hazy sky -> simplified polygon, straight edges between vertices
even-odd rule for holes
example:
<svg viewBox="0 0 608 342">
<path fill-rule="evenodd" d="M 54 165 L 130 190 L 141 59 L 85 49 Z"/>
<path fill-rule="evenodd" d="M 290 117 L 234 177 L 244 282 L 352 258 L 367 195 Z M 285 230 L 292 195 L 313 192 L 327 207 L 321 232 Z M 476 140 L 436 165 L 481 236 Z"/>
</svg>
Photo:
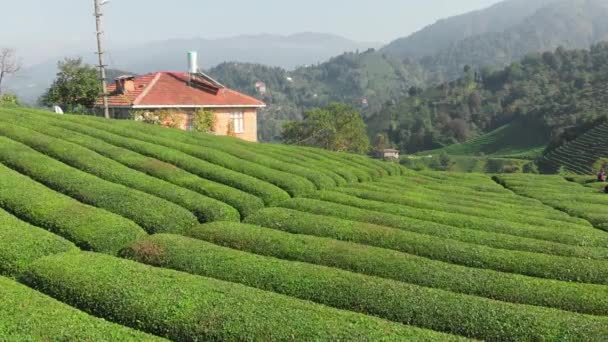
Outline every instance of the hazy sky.
<svg viewBox="0 0 608 342">
<path fill-rule="evenodd" d="M 104 7 L 108 44 L 123 45 L 170 38 L 214 38 L 245 34 L 269 33 L 286 34 L 301 32 L 318 32 L 338 34 L 354 40 L 364 41 L 385 42 L 407 35 L 442 18 L 486 7 L 501 0 L 308 0 L 304 1 L 278 0 L 113 0 Z M 85 50 L 94 48 L 94 37 L 93 0 L 0 0 L 3 4 L 0 14 L 0 46 L 9 46 L 19 48 L 27 61 L 54 55 L 64 48 Z"/>
</svg>

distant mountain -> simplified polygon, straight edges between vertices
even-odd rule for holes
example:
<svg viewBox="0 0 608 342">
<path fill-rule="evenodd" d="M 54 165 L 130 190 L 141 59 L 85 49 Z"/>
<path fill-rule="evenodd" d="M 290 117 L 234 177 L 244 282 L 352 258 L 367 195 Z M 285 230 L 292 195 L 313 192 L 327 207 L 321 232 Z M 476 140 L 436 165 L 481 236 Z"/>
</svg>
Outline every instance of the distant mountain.
<svg viewBox="0 0 608 342">
<path fill-rule="evenodd" d="M 199 51 L 199 63 L 202 68 L 210 68 L 224 62 L 248 62 L 280 67 L 287 69 L 324 62 L 332 57 L 346 52 L 380 47 L 382 43 L 366 42 L 357 42 L 335 35 L 319 33 L 300 33 L 286 36 L 264 34 L 240 36 L 217 39 L 206 39 L 202 38 L 158 41 L 121 49 L 110 49 L 108 61 L 111 68 L 126 70 L 141 74 L 161 70 L 186 70 L 186 52 L 193 50 Z M 23 100 L 30 103 L 36 100 L 51 83 L 56 73 L 57 61 L 66 56 L 58 57 L 24 70 L 7 84 L 10 90 L 17 93 Z M 88 52 L 80 54 L 91 64 L 95 63 L 95 56 Z"/>
<path fill-rule="evenodd" d="M 409 58 L 418 59 L 435 54 L 449 47 L 453 44 L 467 38 L 494 32 L 501 32 L 518 24 L 541 8 L 557 0 L 510 0 L 501 2 L 488 8 L 441 20 L 409 36 L 395 40 L 382 49 L 383 52 L 388 53 L 400 58 Z"/>
<path fill-rule="evenodd" d="M 591 45 L 608 39 L 608 23 L 605 19 L 608 15 L 608 0 L 506 0 L 487 9 L 444 20 L 428 27 L 408 37 L 397 40 L 385 47 L 382 51 L 400 58 L 408 58 L 420 61 L 432 75 L 428 81 L 437 82 L 458 78 L 466 64 L 478 70 L 485 67 L 503 67 L 523 57 L 529 53 L 551 51 L 558 47 L 571 48 L 587 48 Z"/>
</svg>

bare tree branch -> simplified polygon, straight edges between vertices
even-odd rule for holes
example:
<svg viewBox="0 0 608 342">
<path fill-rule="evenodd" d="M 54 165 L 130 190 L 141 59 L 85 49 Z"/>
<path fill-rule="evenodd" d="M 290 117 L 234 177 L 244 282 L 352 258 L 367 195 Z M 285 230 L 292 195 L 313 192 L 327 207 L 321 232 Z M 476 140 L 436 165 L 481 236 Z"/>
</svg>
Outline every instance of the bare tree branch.
<svg viewBox="0 0 608 342">
<path fill-rule="evenodd" d="M 0 48 L 0 95 L 2 92 L 2 83 L 5 77 L 15 74 L 21 70 L 21 64 L 17 57 L 14 49 L 4 48 Z"/>
</svg>

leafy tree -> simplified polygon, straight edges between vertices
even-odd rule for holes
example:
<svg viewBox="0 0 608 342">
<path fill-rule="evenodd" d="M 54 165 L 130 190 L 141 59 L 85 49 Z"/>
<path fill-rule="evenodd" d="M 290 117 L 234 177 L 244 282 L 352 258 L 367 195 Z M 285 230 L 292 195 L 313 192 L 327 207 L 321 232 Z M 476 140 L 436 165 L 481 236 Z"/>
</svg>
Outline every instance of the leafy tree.
<svg viewBox="0 0 608 342">
<path fill-rule="evenodd" d="M 298 145 L 313 146 L 335 151 L 356 153 L 363 154 L 368 152 L 370 147 L 369 139 L 366 133 L 366 126 L 360 114 L 351 107 L 345 104 L 335 103 L 327 107 L 312 110 L 305 113 L 303 121 L 290 121 L 284 125 L 282 136 L 284 142 L 288 144 Z"/>
<path fill-rule="evenodd" d="M 52 106 L 57 105 L 68 111 L 72 110 L 79 107 L 89 107 L 93 106 L 97 98 L 101 93 L 101 87 L 96 69 L 92 66 L 83 63 L 82 58 L 77 58 L 73 59 L 67 58 L 65 60 L 58 63 L 58 67 L 59 71 L 56 79 L 51 86 L 41 98 L 40 103 L 45 106 Z"/>
</svg>

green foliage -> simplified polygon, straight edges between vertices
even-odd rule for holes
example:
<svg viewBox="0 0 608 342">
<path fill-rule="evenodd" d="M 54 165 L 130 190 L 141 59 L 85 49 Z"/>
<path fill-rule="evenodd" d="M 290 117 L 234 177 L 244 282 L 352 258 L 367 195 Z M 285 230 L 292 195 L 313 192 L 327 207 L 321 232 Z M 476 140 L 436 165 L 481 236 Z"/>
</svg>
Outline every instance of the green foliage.
<svg viewBox="0 0 608 342">
<path fill-rule="evenodd" d="M 0 277 L 0 325 L 0 334 L 5 341 L 97 341 L 104 340 L 127 341 L 164 341 L 164 339 L 133 330 L 86 314 L 56 300 L 6 278 Z"/>
<path fill-rule="evenodd" d="M 215 340 L 266 340 L 270 341 L 299 340 L 413 340 L 440 341 L 450 337 L 442 334 L 389 322 L 371 317 L 339 310 L 231 283 L 148 266 L 138 263 L 93 253 L 80 253 L 69 255 L 65 254 L 42 259 L 34 263 L 20 279 L 40 291 L 66 302 L 83 310 L 128 326 L 179 341 Z M 590 334 L 596 333 L 592 327 Z"/>
<path fill-rule="evenodd" d="M 516 123 L 524 127 L 523 131 L 514 130 L 498 131 L 495 135 L 454 148 L 456 153 L 469 153 L 465 150 L 478 150 L 488 154 L 506 156 L 547 145 L 552 139 L 558 139 L 567 127 L 583 125 L 605 115 L 603 86 L 608 76 L 603 70 L 608 49 L 608 44 L 599 44 L 588 50 L 565 50 L 561 48 L 555 51 L 530 55 L 500 70 L 478 73 L 472 80 L 465 75 L 457 80 L 429 88 L 421 94 L 403 99 L 393 106 L 386 107 L 381 114 L 369 122 L 373 132 L 388 132 L 391 141 L 397 143 L 402 150 L 412 153 L 464 142 L 469 138 L 491 132 L 509 123 Z M 378 120 L 384 126 L 371 123 Z"/>
<path fill-rule="evenodd" d="M 603 230 L 608 231 L 608 196 L 592 188 L 584 187 L 579 184 L 568 181 L 562 177 L 558 176 L 516 175 L 501 175 L 494 178 L 508 188 L 520 195 L 534 198 L 548 205 L 563 211 L 573 216 L 583 218 L 591 222 L 594 226 Z"/>
<path fill-rule="evenodd" d="M 158 235 L 136 242 L 124 252 L 127 257 L 156 266 L 169 268 L 246 285 L 348 310 L 370 314 L 395 321 L 481 339 L 505 339 L 518 338 L 522 340 L 553 337 L 578 336 L 586 333 L 584 328 L 574 328 L 587 322 L 597 326 L 598 333 L 603 332 L 599 326 L 606 318 L 600 319 L 537 308 L 525 308 L 526 315 L 520 314 L 524 307 L 412 285 L 304 263 L 288 261 L 246 253 L 208 243 L 174 235 Z M 421 265 L 420 270 L 428 274 L 434 272 Z M 512 290 L 519 292 L 523 288 L 519 285 Z M 603 298 L 601 292 L 597 291 L 597 298 Z M 476 324 L 481 318 L 485 325 Z M 458 305 L 459 302 L 467 302 L 466 306 Z M 570 327 L 561 326 L 566 322 Z"/>
<path fill-rule="evenodd" d="M 366 126 L 361 117 L 353 108 L 343 104 L 332 104 L 323 109 L 316 109 L 308 111 L 304 115 L 303 121 L 293 121 L 284 125 L 284 129 L 282 135 L 283 141 L 288 144 L 297 145 L 312 146 L 334 151 L 364 154 L 368 152 L 370 146 L 369 139 L 366 134 Z"/>
<path fill-rule="evenodd" d="M 543 253 L 549 248 L 556 248 L 553 243 L 546 245 L 535 239 L 518 237 L 499 233 L 454 227 L 443 224 L 389 214 L 342 205 L 324 201 L 305 199 L 293 199 L 280 204 L 284 208 L 298 210 L 315 214 L 386 226 L 412 232 L 423 234 L 502 249 Z M 585 238 L 575 242 L 569 242 L 574 245 L 585 244 L 600 247 L 606 247 L 606 238 L 598 234 L 593 239 L 589 240 Z M 560 277 L 561 271 L 555 269 L 555 276 Z"/>
<path fill-rule="evenodd" d="M 198 223 L 194 215 L 182 207 L 154 196 L 121 185 L 106 181 L 84 172 L 73 168 L 44 155 L 22 144 L 0 136 L 0 161 L 5 164 L 56 190 L 85 203 L 99 207 L 132 220 L 151 233 L 162 232 L 180 232 Z M 1 130 L 10 129 L 9 125 L 3 124 Z"/>
<path fill-rule="evenodd" d="M 215 114 L 211 111 L 202 109 L 199 109 L 193 113 L 192 124 L 194 130 L 198 132 L 208 133 L 213 131 L 215 127 L 216 122 L 216 118 Z"/>
<path fill-rule="evenodd" d="M 347 220 L 327 216 L 317 215 L 291 209 L 279 208 L 266 208 L 247 218 L 245 222 L 284 231 L 295 234 L 311 235 L 395 250 L 424 257 L 466 266 L 477 267 L 480 262 L 485 263 L 486 268 L 505 270 L 506 264 L 496 258 L 505 251 L 496 252 L 496 250 L 486 246 L 454 241 L 450 241 L 451 249 L 443 251 L 441 247 L 447 242 L 444 238 L 412 232 L 404 231 L 399 229 L 367 223 Z M 608 258 L 608 250 L 601 248 L 593 248 L 538 241 L 545 249 L 544 254 L 571 257 L 603 260 Z"/>
<path fill-rule="evenodd" d="M 167 200 L 183 207 L 194 213 L 201 222 L 220 220 L 227 221 L 239 221 L 239 215 L 235 209 L 220 202 L 133 170 L 119 163 L 112 161 L 76 144 L 70 143 L 38 132 L 48 133 L 54 131 L 55 135 L 60 137 L 73 134 L 73 133 L 50 126 L 46 123 L 40 123 L 30 120 L 18 122 L 23 125 L 28 126 L 32 129 L 24 128 L 7 124 L 0 128 L 0 133 L 14 140 L 22 143 L 38 151 L 88 173 L 92 174 L 107 181 L 121 184 Z"/>
<path fill-rule="evenodd" d="M 0 164 L 0 207 L 7 209 L 18 217 L 33 224 L 47 229 L 73 242 L 82 249 L 96 251 L 111 254 L 117 254 L 119 250 L 129 243 L 145 235 L 144 231 L 133 222 L 109 212 L 82 204 L 76 200 L 53 191 L 30 179 Z"/>
<path fill-rule="evenodd" d="M 40 100 L 41 104 L 45 106 L 50 107 L 57 105 L 61 107 L 66 111 L 72 111 L 80 106 L 89 107 L 93 106 L 97 98 L 101 93 L 101 86 L 98 73 L 94 67 L 84 64 L 82 58 L 73 59 L 67 58 L 63 61 L 58 62 L 58 67 L 59 71 L 56 79 Z"/>
<path fill-rule="evenodd" d="M 135 126 L 123 121 L 124 126 L 144 133 L 162 137 L 183 143 L 188 144 L 197 148 L 203 147 L 206 149 L 211 149 L 227 153 L 233 158 L 238 158 L 270 168 L 299 176 L 306 179 L 315 184 L 317 188 L 322 189 L 336 186 L 336 182 L 325 174 L 317 170 L 311 169 L 309 165 L 299 166 L 297 162 L 294 163 L 294 158 L 289 158 L 288 164 L 266 154 L 272 149 L 269 145 L 257 144 L 253 145 L 249 144 L 243 144 L 235 139 L 224 139 L 220 141 L 217 137 L 204 134 L 193 134 L 185 135 L 181 132 L 173 130 L 161 130 L 154 127 L 149 127 Z M 251 151 L 252 146 L 256 147 L 255 152 Z"/>
<path fill-rule="evenodd" d="M 94 121 L 91 120 L 87 123 L 93 127 L 102 129 L 124 137 L 138 140 L 171 149 L 174 151 L 184 153 L 190 156 L 212 164 L 217 167 L 223 167 L 227 169 L 257 178 L 284 190 L 293 196 L 300 196 L 315 190 L 315 186 L 309 181 L 301 177 L 289 174 L 266 167 L 255 163 L 240 159 L 227 153 L 213 149 L 205 149 L 156 135 L 152 135 L 128 128 L 124 128 L 104 120 Z"/>
<path fill-rule="evenodd" d="M 320 265 L 407 283 L 448 290 L 458 293 L 467 293 L 497 299 L 507 299 L 514 302 L 535 304 L 577 311 L 604 314 L 608 307 L 608 303 L 602 297 L 602 286 L 593 285 L 573 284 L 551 280 L 545 280 L 510 274 L 453 265 L 399 252 L 378 248 L 305 235 L 296 235 L 261 227 L 241 224 L 216 222 L 193 228 L 189 236 L 222 246 L 271 257 Z M 462 296 L 461 302 L 466 303 L 471 302 L 470 297 Z M 575 291 L 567 300 L 563 291 Z M 588 301 L 579 297 L 583 294 L 594 297 Z M 169 251 L 165 263 L 172 263 Z M 368 282 L 360 281 L 354 283 L 360 285 Z M 383 282 L 373 280 L 372 285 Z M 320 290 L 317 295 L 324 293 Z"/>
<path fill-rule="evenodd" d="M 537 227 L 532 225 L 520 223 L 515 224 L 501 220 L 492 219 L 436 210 L 420 209 L 394 204 L 364 199 L 343 193 L 328 191 L 320 191 L 311 196 L 316 199 L 377 212 L 391 214 L 418 220 L 438 223 L 453 227 L 491 232 L 566 244 L 584 244 L 591 240 L 602 241 L 608 246 L 608 239 L 604 239 L 603 235 L 591 229 L 587 231 L 577 230 L 557 230 L 553 227 Z"/>
<path fill-rule="evenodd" d="M 87 148 L 131 168 L 174 184 L 191 190 L 225 203 L 237 209 L 243 218 L 263 207 L 264 203 L 260 198 L 228 186 L 201 178 L 193 174 L 157 159 L 151 158 L 86 135 L 77 133 L 74 129 L 80 128 L 80 126 L 68 125 L 72 130 L 65 129 L 55 126 L 61 119 L 53 116 L 43 116 L 37 115 L 35 122 L 29 117 L 10 113 L 12 119 L 17 121 L 21 124 L 37 128 L 45 128 L 41 131 L 56 138 L 63 139 Z M 203 211 L 210 211 L 209 217 L 223 217 L 225 221 L 232 216 L 230 208 L 223 216 L 224 206 L 219 207 L 203 199 L 201 203 L 195 205 L 210 205 Z M 213 207 L 218 209 L 217 214 L 212 214 Z M 7 111 L 2 115 L 10 115 Z M 170 193 L 164 196 L 174 196 Z M 184 202 L 187 199 L 179 199 Z"/>
<path fill-rule="evenodd" d="M 236 172 L 194 157 L 182 152 L 147 142 L 125 137 L 104 131 L 105 127 L 98 122 L 92 120 L 80 121 L 80 118 L 75 117 L 68 120 L 63 120 L 57 123 L 58 126 L 69 129 L 92 136 L 114 145 L 131 150 L 176 166 L 198 176 L 224 184 L 238 189 L 261 198 L 268 205 L 274 204 L 289 198 L 289 194 L 277 187 L 248 175 Z"/>
<path fill-rule="evenodd" d="M 0 107 L 15 107 L 20 105 L 18 98 L 16 95 L 7 93 L 4 93 L 0 94 Z"/>
<path fill-rule="evenodd" d="M 74 244 L 56 235 L 22 221 L 13 216 L 0 208 L 0 275 L 15 277 L 19 274 L 32 262 L 44 256 L 77 250 Z"/>
</svg>

